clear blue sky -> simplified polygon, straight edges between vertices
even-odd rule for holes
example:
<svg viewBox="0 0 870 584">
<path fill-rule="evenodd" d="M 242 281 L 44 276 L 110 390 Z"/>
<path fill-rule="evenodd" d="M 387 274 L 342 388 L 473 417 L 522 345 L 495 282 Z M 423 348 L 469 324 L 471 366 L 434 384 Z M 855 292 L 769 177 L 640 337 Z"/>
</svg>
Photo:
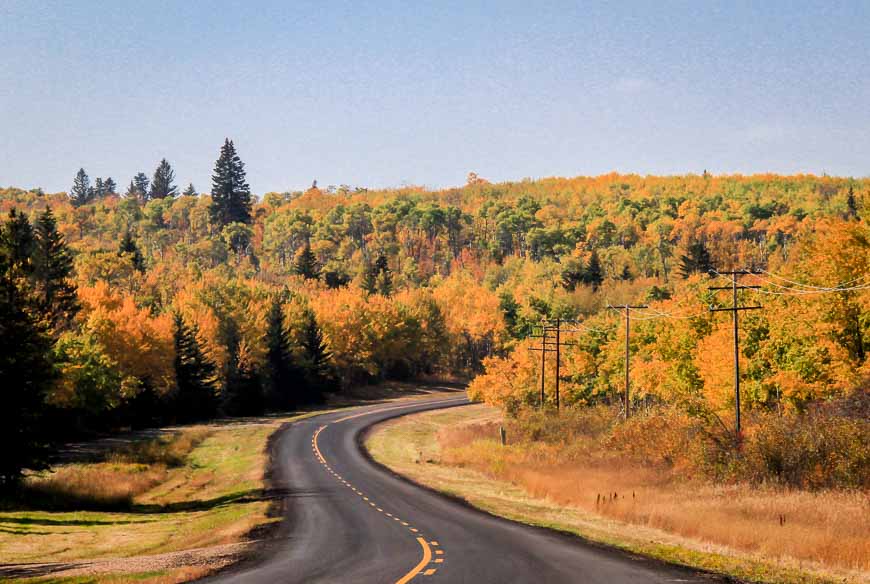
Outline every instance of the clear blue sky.
<svg viewBox="0 0 870 584">
<path fill-rule="evenodd" d="M 665 174 L 692 172 L 804 172 L 867 176 L 870 169 L 870 2 L 651 2 L 625 3 L 495 1 L 419 2 L 216 2 L 174 1 L 49 2 L 0 0 L 0 185 L 66 190 L 80 165 L 93 177 L 110 175 L 124 186 L 138 170 L 150 175 L 162 156 L 174 165 L 180 186 L 191 180 L 200 191 L 208 191 L 212 166 L 225 135 L 235 140 L 255 193 L 341 183 L 374 187 L 420 184 L 437 187 L 463 184 L 469 170 L 494 181 L 558 175 L 598 174 L 611 171 Z"/>
</svg>

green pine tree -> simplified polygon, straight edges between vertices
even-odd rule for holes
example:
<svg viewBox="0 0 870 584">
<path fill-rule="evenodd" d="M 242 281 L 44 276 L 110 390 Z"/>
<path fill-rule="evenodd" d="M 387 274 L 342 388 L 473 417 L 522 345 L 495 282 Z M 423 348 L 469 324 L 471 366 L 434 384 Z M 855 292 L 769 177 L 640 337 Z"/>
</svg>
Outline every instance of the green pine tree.
<svg viewBox="0 0 870 584">
<path fill-rule="evenodd" d="M 165 158 L 163 158 L 156 169 L 151 182 L 149 195 L 151 199 L 157 199 L 174 198 L 177 194 L 177 187 L 174 183 L 175 178 L 175 174 L 171 166 Z"/>
<path fill-rule="evenodd" d="M 204 353 L 197 338 L 198 328 L 194 325 L 188 326 L 180 314 L 176 313 L 174 319 L 174 337 L 175 353 L 174 366 L 177 388 L 175 399 L 175 411 L 178 422 L 189 422 L 210 419 L 217 412 L 216 370 L 215 366 Z"/>
<path fill-rule="evenodd" d="M 256 415 L 262 413 L 264 404 L 262 385 L 256 366 L 244 346 L 241 331 L 236 320 L 227 314 L 220 319 L 219 334 L 219 340 L 226 348 L 228 356 L 224 371 L 224 388 L 222 394 L 222 410 L 226 415 L 235 416 Z"/>
<path fill-rule="evenodd" d="M 72 279 L 73 275 L 73 261 L 71 252 L 62 235 L 57 229 L 57 223 L 50 207 L 46 207 L 45 211 L 38 216 L 35 226 L 34 270 L 36 282 L 38 303 L 41 311 L 46 315 L 53 330 L 62 330 L 68 327 L 79 308 L 76 286 Z"/>
<path fill-rule="evenodd" d="M 150 198 L 149 188 L 150 186 L 150 181 L 145 173 L 140 172 L 135 175 L 131 182 L 134 187 L 137 196 L 141 202 L 147 202 Z"/>
<path fill-rule="evenodd" d="M 854 192 L 854 187 L 850 185 L 847 198 L 847 219 L 858 219 L 859 216 L 858 211 L 858 206 L 856 198 Z"/>
<path fill-rule="evenodd" d="M 117 185 L 115 181 L 109 176 L 104 182 L 103 186 L 105 195 L 112 195 L 117 194 Z"/>
<path fill-rule="evenodd" d="M 332 355 L 324 338 L 323 333 L 317 322 L 313 312 L 309 312 L 302 330 L 301 343 L 308 382 L 307 403 L 320 403 L 324 401 L 325 394 L 336 391 L 338 387 L 337 379 L 332 363 Z"/>
<path fill-rule="evenodd" d="M 294 362 L 291 346 L 290 336 L 285 324 L 283 312 L 283 304 L 277 296 L 272 302 L 267 318 L 267 328 L 265 340 L 266 350 L 266 358 L 264 370 L 266 399 L 272 408 L 282 410 L 292 410 L 300 401 L 299 397 L 305 393 L 302 373 Z"/>
<path fill-rule="evenodd" d="M 118 254 L 120 256 L 127 256 L 129 257 L 134 268 L 141 273 L 145 273 L 146 269 L 146 266 L 144 257 L 134 240 L 130 231 L 125 231 L 125 233 L 119 245 Z"/>
<path fill-rule="evenodd" d="M 212 177 L 213 183 L 211 194 L 212 200 L 210 211 L 212 223 L 222 228 L 227 225 L 234 222 L 250 224 L 252 220 L 251 213 L 252 200 L 249 186 L 246 181 L 246 175 L 243 163 L 237 153 L 233 143 L 227 138 L 221 149 L 220 155 L 215 164 L 214 173 Z"/>
<path fill-rule="evenodd" d="M 603 271 L 597 250 L 593 249 L 590 255 L 589 261 L 586 267 L 584 277 L 585 283 L 590 284 L 595 291 L 602 284 L 604 279 L 603 275 Z"/>
<path fill-rule="evenodd" d="M 189 184 L 186 188 L 182 194 L 184 195 L 182 196 L 197 196 L 197 192 L 193 184 L 189 182 Z"/>
<path fill-rule="evenodd" d="M 7 248 L 0 245 L 0 390 L 3 406 L 0 410 L 0 441 L 7 446 L 0 450 L 0 490 L 8 490 L 20 483 L 24 469 L 39 470 L 47 468 L 50 444 L 44 419 L 46 412 L 46 396 L 53 380 L 53 367 L 51 361 L 51 341 L 33 312 L 26 293 L 21 288 L 22 280 L 14 274 Z M 3 242 L 12 239 L 5 234 L 7 224 L 0 229 Z"/>
<path fill-rule="evenodd" d="M 74 179 L 74 182 L 69 194 L 69 197 L 73 206 L 78 207 L 82 206 L 92 201 L 94 197 L 94 191 L 90 184 L 90 180 L 85 170 L 81 167 Z"/>
<path fill-rule="evenodd" d="M 691 243 L 687 249 L 687 253 L 680 257 L 680 272 L 683 278 L 687 278 L 694 273 L 707 273 L 712 270 L 713 266 L 710 254 L 706 246 L 703 241 L 698 240 Z"/>
<path fill-rule="evenodd" d="M 297 256 L 293 266 L 294 273 L 302 276 L 306 279 L 318 279 L 320 275 L 319 267 L 315 255 L 312 251 L 310 246 L 307 242 L 304 247 L 300 251 Z"/>
</svg>

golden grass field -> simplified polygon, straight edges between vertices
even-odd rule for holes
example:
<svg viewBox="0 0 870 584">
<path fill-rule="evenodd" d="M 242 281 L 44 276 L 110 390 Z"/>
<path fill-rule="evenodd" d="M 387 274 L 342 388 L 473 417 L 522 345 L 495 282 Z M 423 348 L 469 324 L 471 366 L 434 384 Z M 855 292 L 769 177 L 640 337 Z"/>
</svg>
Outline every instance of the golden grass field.
<svg viewBox="0 0 870 584">
<path fill-rule="evenodd" d="M 769 487 L 712 484 L 702 481 L 676 478 L 670 473 L 612 457 L 584 456 L 574 448 L 566 452 L 553 445 L 499 444 L 500 413 L 486 406 L 476 405 L 445 412 L 432 412 L 405 417 L 378 427 L 366 442 L 376 460 L 421 483 L 465 499 L 484 510 L 524 522 L 551 527 L 667 560 L 731 574 L 737 577 L 766 582 L 870 582 L 870 506 L 866 492 L 808 492 Z"/>
</svg>

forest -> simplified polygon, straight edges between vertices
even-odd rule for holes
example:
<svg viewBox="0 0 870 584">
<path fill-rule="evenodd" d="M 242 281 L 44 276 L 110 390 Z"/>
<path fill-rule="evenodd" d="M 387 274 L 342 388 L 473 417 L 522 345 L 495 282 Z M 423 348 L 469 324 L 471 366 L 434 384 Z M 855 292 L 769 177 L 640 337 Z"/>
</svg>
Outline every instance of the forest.
<svg viewBox="0 0 870 584">
<path fill-rule="evenodd" d="M 40 189 L 0 188 L 0 387 L 5 395 L 0 437 L 19 446 L 0 455 L 0 484 L 14 486 L 25 472 L 50 465 L 53 444 L 98 432 L 293 409 L 320 402 L 345 387 L 430 376 L 470 379 L 469 395 L 515 414 L 527 408 L 552 406 L 555 369 L 546 372 L 545 403 L 540 405 L 540 360 L 530 337 L 543 318 L 576 322 L 560 368 L 561 404 L 565 408 L 622 403 L 625 340 L 622 316 L 612 304 L 644 303 L 631 317 L 631 407 L 639 411 L 667 405 L 711 426 L 733 427 L 734 409 L 731 320 L 709 309 L 731 299 L 709 288 L 728 284 L 722 272 L 747 268 L 739 303 L 762 308 L 740 315 L 740 353 L 745 415 L 804 415 L 826 404 L 844 418 L 867 419 L 870 378 L 870 230 L 867 206 L 870 180 L 806 175 L 713 176 L 709 174 L 663 177 L 611 174 L 595 177 L 553 178 L 494 184 L 471 172 L 464 187 L 436 190 L 412 186 L 381 190 L 343 185 L 289 192 L 250 193 L 245 165 L 229 139 L 220 149 L 208 192 L 178 187 L 170 161 L 161 160 L 151 178 L 140 172 L 122 189 L 112 178 L 90 178 L 85 168 L 73 173 L 69 192 L 45 193 Z M 870 460 L 865 441 L 858 466 Z"/>
</svg>

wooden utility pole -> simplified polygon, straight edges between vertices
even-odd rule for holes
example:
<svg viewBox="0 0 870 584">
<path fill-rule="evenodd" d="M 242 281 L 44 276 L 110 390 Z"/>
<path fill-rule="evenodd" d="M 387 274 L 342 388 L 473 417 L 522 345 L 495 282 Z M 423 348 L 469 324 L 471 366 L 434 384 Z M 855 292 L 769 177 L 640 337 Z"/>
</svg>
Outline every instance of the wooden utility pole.
<svg viewBox="0 0 870 584">
<path fill-rule="evenodd" d="M 529 347 L 531 351 L 541 351 L 541 386 L 540 405 L 542 409 L 545 402 L 545 377 L 546 357 L 547 353 L 555 353 L 556 363 L 555 386 L 555 392 L 554 399 L 557 410 L 560 409 L 560 383 L 561 351 L 562 347 L 571 346 L 575 345 L 575 342 L 564 342 L 561 337 L 562 332 L 577 332 L 573 329 L 567 331 L 561 327 L 566 321 L 558 318 L 553 321 L 546 320 L 542 320 L 541 325 L 541 335 L 532 335 L 531 338 L 538 338 L 542 339 L 540 347 Z M 548 340 L 553 337 L 555 340 Z"/>
<path fill-rule="evenodd" d="M 757 273 L 749 270 L 735 270 L 737 271 L 714 272 L 723 276 L 727 275 L 731 277 L 731 286 L 725 286 L 709 287 L 711 291 L 732 290 L 732 307 L 718 307 L 710 306 L 710 312 L 731 312 L 733 325 L 734 374 L 735 402 L 736 436 L 739 441 L 741 430 L 741 405 L 740 382 L 739 349 L 739 319 L 738 315 L 740 311 L 761 309 L 761 305 L 749 306 L 738 306 L 738 290 L 757 289 L 761 286 L 747 286 L 738 284 L 739 277 L 743 275 L 751 275 Z"/>
<path fill-rule="evenodd" d="M 627 305 L 608 306 L 609 308 L 623 310 L 625 318 L 625 346 L 624 369 L 624 402 L 625 414 L 626 420 L 630 415 L 630 311 L 633 309 L 643 309 L 649 307 L 646 305 Z"/>
</svg>

